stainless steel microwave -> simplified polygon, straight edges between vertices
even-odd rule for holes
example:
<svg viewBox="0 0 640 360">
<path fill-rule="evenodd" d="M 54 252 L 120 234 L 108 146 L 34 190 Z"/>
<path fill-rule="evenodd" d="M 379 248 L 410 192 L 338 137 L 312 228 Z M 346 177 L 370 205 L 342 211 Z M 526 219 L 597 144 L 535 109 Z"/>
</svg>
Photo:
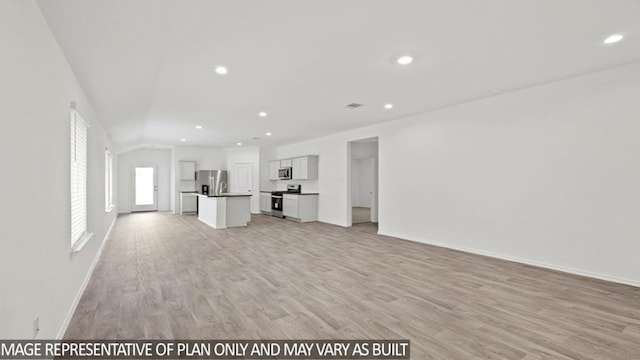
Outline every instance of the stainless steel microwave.
<svg viewBox="0 0 640 360">
<path fill-rule="evenodd" d="M 292 177 L 292 167 L 283 167 L 285 168 L 280 168 L 278 171 L 278 176 L 280 180 L 290 180 Z"/>
</svg>

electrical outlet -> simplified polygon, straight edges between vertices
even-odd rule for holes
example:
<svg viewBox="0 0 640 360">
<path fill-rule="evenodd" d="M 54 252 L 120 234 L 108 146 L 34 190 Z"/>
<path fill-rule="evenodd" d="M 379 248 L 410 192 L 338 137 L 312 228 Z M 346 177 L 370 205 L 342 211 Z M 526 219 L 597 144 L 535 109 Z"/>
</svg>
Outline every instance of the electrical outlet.
<svg viewBox="0 0 640 360">
<path fill-rule="evenodd" d="M 34 319 L 32 324 L 33 328 L 33 338 L 35 339 L 37 336 L 40 330 L 39 320 L 39 316 L 35 316 L 37 317 Z"/>
</svg>

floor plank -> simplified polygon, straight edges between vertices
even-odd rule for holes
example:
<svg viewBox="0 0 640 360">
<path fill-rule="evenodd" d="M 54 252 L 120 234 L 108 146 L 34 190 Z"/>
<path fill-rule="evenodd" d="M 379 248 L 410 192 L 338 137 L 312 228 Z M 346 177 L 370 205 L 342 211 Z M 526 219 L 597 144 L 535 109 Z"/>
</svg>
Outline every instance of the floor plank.
<svg viewBox="0 0 640 360">
<path fill-rule="evenodd" d="M 352 207 L 352 224 L 363 223 L 371 222 L 371 210 L 370 208 L 362 207 L 354 207 L 356 206 Z"/>
<path fill-rule="evenodd" d="M 348 229 L 320 223 L 298 223 L 255 214 L 247 228 L 215 230 L 201 223 L 193 216 L 182 216 L 169 213 L 139 213 L 119 217 L 65 335 L 66 339 L 327 339 L 407 338 L 412 341 L 412 359 L 640 359 L 640 289 L 632 287 L 378 235 L 374 224 L 359 224 Z"/>
</svg>

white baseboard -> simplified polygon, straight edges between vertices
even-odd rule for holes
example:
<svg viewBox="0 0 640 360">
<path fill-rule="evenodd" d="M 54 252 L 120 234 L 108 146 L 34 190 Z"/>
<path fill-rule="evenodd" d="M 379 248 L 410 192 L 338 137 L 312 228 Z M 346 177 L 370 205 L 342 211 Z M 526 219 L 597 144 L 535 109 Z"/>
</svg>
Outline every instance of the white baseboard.
<svg viewBox="0 0 640 360">
<path fill-rule="evenodd" d="M 472 248 L 458 246 L 440 242 L 425 239 L 417 237 L 379 231 L 378 234 L 416 242 L 460 251 L 500 259 L 534 266 L 562 272 L 612 282 L 628 285 L 636 287 L 640 287 L 640 282 L 628 279 L 576 269 L 559 265 L 550 264 L 533 260 L 510 256 Z"/>
<path fill-rule="evenodd" d="M 105 244 L 107 241 L 117 218 L 117 215 L 112 222 L 105 236 L 83 281 L 65 318 L 61 327 L 56 336 L 56 340 L 61 340 L 65 333 L 82 296 L 89 282 L 94 269 L 97 264 L 99 260 Z"/>
<path fill-rule="evenodd" d="M 228 228 L 226 226 L 222 227 L 216 227 L 212 224 L 209 222 L 204 220 L 199 217 L 198 216 L 198 220 L 201 222 L 202 222 L 207 225 L 215 229 L 224 229 Z"/>
</svg>

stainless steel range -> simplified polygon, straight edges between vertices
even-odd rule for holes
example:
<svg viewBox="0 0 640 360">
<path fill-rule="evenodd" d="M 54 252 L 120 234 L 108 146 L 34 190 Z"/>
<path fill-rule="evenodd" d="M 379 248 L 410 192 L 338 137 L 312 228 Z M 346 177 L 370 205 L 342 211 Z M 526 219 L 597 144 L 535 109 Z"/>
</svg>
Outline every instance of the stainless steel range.
<svg viewBox="0 0 640 360">
<path fill-rule="evenodd" d="M 272 216 L 283 218 L 283 192 L 281 191 L 275 191 L 271 193 L 271 202 Z"/>
<path fill-rule="evenodd" d="M 271 193 L 271 202 L 272 216 L 278 217 L 280 218 L 284 218 L 283 211 L 283 194 L 301 194 L 301 184 L 287 184 L 287 191 L 275 191 Z"/>
</svg>

